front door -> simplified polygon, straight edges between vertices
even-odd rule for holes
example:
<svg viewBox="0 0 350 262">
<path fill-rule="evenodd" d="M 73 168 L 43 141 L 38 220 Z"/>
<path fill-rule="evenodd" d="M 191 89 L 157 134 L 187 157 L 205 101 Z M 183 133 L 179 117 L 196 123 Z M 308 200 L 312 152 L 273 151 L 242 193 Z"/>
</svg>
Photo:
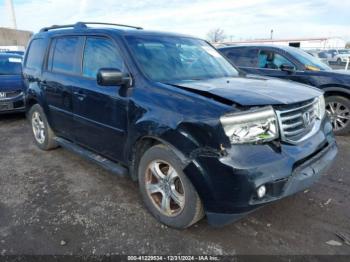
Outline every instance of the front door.
<svg viewBox="0 0 350 262">
<path fill-rule="evenodd" d="M 122 95 L 124 87 L 118 86 L 101 86 L 97 84 L 96 77 L 99 69 L 104 68 L 111 68 L 118 69 L 124 72 L 125 68 L 123 60 L 120 55 L 120 52 L 114 40 L 103 37 L 87 36 L 85 39 L 85 47 L 83 52 L 82 71 L 82 75 L 77 86 L 73 88 L 74 130 L 75 141 L 79 144 L 92 150 L 106 157 L 123 162 L 124 158 L 124 146 L 126 139 L 128 98 Z"/>
</svg>

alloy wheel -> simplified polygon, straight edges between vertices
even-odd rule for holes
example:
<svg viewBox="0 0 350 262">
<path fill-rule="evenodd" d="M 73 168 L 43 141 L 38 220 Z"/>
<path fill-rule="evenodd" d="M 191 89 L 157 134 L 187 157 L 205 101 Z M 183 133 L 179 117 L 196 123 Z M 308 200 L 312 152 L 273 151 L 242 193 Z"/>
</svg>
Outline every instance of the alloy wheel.
<svg viewBox="0 0 350 262">
<path fill-rule="evenodd" d="M 39 144 L 43 144 L 45 141 L 45 126 L 41 116 L 39 112 L 35 111 L 32 116 L 32 127 L 34 136 L 36 140 Z"/>
<path fill-rule="evenodd" d="M 184 207 L 185 203 L 185 196 L 184 187 L 182 182 L 178 174 L 174 168 L 168 163 L 164 161 L 160 160 L 156 160 L 151 162 L 146 170 L 145 179 L 145 187 L 148 195 L 152 201 L 155 207 L 163 214 L 169 217 L 175 216 L 181 213 Z"/>
<path fill-rule="evenodd" d="M 328 115 L 330 119 L 334 130 L 337 131 L 344 129 L 349 123 L 350 119 L 350 108 L 339 102 L 329 102 L 326 106 L 326 110 Z"/>
</svg>

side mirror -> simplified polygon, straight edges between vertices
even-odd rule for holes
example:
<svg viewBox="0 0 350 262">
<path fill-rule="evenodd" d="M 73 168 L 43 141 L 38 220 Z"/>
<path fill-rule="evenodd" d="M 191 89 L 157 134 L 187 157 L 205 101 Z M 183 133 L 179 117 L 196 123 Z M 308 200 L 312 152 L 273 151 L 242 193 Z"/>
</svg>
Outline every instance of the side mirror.
<svg viewBox="0 0 350 262">
<path fill-rule="evenodd" d="M 280 70 L 283 71 L 290 73 L 293 73 L 295 71 L 295 67 L 289 64 L 283 64 L 280 66 Z"/>
<path fill-rule="evenodd" d="M 102 86 L 125 86 L 130 84 L 130 80 L 131 80 L 130 76 L 123 73 L 118 69 L 108 68 L 103 68 L 98 71 L 97 76 L 97 83 Z"/>
</svg>

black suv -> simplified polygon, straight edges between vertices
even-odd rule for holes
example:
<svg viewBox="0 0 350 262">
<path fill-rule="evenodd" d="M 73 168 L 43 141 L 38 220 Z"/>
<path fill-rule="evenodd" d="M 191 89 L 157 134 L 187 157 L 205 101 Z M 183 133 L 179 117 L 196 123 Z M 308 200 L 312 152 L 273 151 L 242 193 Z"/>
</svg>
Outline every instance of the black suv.
<svg viewBox="0 0 350 262">
<path fill-rule="evenodd" d="M 286 79 L 314 86 L 321 89 L 325 92 L 326 106 L 327 112 L 330 118 L 336 135 L 346 135 L 350 133 L 350 73 L 343 71 L 333 70 L 319 59 L 298 48 L 285 46 L 251 45 L 241 46 L 232 46 L 219 49 L 225 56 L 245 73 L 261 75 Z"/>
<path fill-rule="evenodd" d="M 138 182 L 145 205 L 158 220 L 172 227 L 185 228 L 198 221 L 206 214 L 210 223 L 216 225 L 224 224 L 238 219 L 258 207 L 285 197 L 309 187 L 331 163 L 336 156 L 337 148 L 330 123 L 325 116 L 324 100 L 322 92 L 315 88 L 285 81 L 253 77 L 242 77 L 234 67 L 206 41 L 183 35 L 146 31 L 136 27 L 109 24 L 90 27 L 88 23 L 80 22 L 74 25 L 58 26 L 43 29 L 31 39 L 24 63 L 24 76 L 26 88 L 26 104 L 35 142 L 43 151 L 62 146 L 90 159 L 119 175 L 129 175 Z"/>
</svg>

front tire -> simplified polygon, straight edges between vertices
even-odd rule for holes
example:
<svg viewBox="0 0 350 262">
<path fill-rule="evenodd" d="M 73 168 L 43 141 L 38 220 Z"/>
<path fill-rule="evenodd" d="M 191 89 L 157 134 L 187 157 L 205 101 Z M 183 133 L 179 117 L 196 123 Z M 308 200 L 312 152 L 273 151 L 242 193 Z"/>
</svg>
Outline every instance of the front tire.
<svg viewBox="0 0 350 262">
<path fill-rule="evenodd" d="M 340 65 L 342 64 L 342 62 L 340 58 L 337 59 L 337 64 Z"/>
<path fill-rule="evenodd" d="M 34 139 L 35 144 L 41 149 L 44 150 L 50 150 L 58 147 L 58 146 L 54 139 L 55 137 L 54 133 L 50 127 L 48 123 L 45 115 L 43 110 L 41 106 L 37 104 L 36 104 L 31 107 L 31 108 L 28 114 L 28 118 L 30 122 L 32 132 Z"/>
<path fill-rule="evenodd" d="M 335 135 L 342 136 L 342 135 L 346 135 L 350 133 L 350 100 L 344 97 L 340 96 L 329 96 L 327 97 L 326 98 L 326 110 L 329 117 L 331 121 Z"/>
<path fill-rule="evenodd" d="M 199 221 L 204 215 L 203 207 L 197 192 L 189 180 L 183 172 L 183 165 L 181 161 L 173 151 L 167 146 L 159 144 L 152 147 L 145 152 L 140 161 L 138 172 L 139 186 L 141 194 L 145 204 L 152 215 L 162 223 L 174 228 L 184 229 Z"/>
</svg>

